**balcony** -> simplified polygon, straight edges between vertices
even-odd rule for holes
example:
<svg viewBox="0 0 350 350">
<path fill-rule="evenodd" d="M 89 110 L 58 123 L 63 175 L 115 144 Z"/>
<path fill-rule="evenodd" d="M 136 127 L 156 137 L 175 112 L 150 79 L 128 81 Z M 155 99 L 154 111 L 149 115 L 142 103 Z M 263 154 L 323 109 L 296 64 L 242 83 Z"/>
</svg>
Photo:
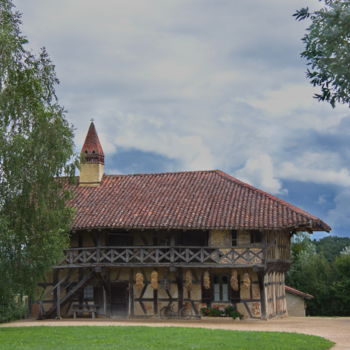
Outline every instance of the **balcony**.
<svg viewBox="0 0 350 350">
<path fill-rule="evenodd" d="M 66 249 L 63 261 L 54 268 L 106 267 L 131 266 L 149 266 L 158 267 L 162 266 L 187 267 L 237 267 L 262 266 L 265 262 L 265 254 L 266 250 L 264 247 L 248 246 L 242 246 L 229 248 L 225 247 L 207 247 L 171 246 L 125 246 L 121 247 L 95 247 Z"/>
</svg>

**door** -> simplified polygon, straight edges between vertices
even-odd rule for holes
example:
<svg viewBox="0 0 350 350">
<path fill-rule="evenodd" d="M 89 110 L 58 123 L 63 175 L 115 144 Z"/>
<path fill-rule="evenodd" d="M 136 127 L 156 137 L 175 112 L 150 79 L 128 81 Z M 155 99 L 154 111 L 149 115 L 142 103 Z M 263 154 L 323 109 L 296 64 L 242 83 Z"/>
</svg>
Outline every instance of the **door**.
<svg viewBox="0 0 350 350">
<path fill-rule="evenodd" d="M 119 282 L 117 283 L 112 283 L 111 286 L 111 316 L 114 317 L 124 317 L 128 316 L 129 302 L 129 298 L 128 283 L 126 282 Z"/>
</svg>

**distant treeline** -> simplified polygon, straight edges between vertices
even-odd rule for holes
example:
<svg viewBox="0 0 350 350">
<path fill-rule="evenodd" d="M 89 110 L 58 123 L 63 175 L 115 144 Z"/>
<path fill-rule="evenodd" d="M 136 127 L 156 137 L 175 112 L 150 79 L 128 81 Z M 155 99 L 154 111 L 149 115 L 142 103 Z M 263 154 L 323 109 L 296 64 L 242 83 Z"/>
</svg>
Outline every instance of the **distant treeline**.
<svg viewBox="0 0 350 350">
<path fill-rule="evenodd" d="M 293 260 L 291 268 L 287 275 L 286 284 L 314 296 L 314 299 L 307 301 L 307 314 L 314 316 L 350 316 L 350 238 L 333 236 L 326 237 L 318 241 L 311 239 L 309 234 L 302 233 L 295 236 L 292 241 L 292 258 Z"/>
</svg>

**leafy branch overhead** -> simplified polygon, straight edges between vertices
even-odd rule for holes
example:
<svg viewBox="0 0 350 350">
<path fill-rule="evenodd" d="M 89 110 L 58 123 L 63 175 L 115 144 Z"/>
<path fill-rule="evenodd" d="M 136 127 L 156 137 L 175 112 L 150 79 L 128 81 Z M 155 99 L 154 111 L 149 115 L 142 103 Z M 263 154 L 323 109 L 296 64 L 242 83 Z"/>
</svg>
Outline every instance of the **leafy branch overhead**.
<svg viewBox="0 0 350 350">
<path fill-rule="evenodd" d="M 314 12 L 310 12 L 309 8 L 303 8 L 297 11 L 293 16 L 299 21 L 306 20 L 311 22 L 310 26 L 306 29 L 306 33 L 302 39 L 305 45 L 305 49 L 301 54 L 308 62 L 307 76 L 313 86 L 320 87 L 321 91 L 314 96 L 317 100 L 329 102 L 334 108 L 337 103 L 350 104 L 350 0 L 323 0 L 324 4 L 322 8 Z"/>
</svg>

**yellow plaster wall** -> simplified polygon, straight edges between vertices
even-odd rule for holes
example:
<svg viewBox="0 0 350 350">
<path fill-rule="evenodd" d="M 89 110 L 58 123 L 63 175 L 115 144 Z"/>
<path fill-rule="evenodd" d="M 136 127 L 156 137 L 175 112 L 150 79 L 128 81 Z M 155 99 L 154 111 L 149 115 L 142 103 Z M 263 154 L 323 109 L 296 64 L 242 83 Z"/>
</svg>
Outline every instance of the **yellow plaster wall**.
<svg viewBox="0 0 350 350">
<path fill-rule="evenodd" d="M 202 296 L 201 289 L 201 285 L 199 284 L 193 284 L 191 291 L 191 298 L 196 300 L 200 300 Z"/>
<path fill-rule="evenodd" d="M 102 179 L 104 172 L 104 166 L 103 164 L 91 163 L 81 163 L 80 166 L 80 174 L 79 185 L 82 186 L 98 186 Z"/>
<path fill-rule="evenodd" d="M 230 247 L 232 243 L 232 240 L 231 231 L 227 230 L 211 230 L 209 233 L 208 245 L 214 247 Z"/>
<path fill-rule="evenodd" d="M 129 269 L 120 269 L 120 273 L 118 268 L 114 269 L 111 269 L 110 272 L 110 280 L 111 282 L 118 281 L 128 281 L 130 276 L 129 275 Z"/>
<path fill-rule="evenodd" d="M 237 232 L 237 244 L 240 245 L 250 245 L 250 233 L 251 232 L 242 230 Z"/>
</svg>

